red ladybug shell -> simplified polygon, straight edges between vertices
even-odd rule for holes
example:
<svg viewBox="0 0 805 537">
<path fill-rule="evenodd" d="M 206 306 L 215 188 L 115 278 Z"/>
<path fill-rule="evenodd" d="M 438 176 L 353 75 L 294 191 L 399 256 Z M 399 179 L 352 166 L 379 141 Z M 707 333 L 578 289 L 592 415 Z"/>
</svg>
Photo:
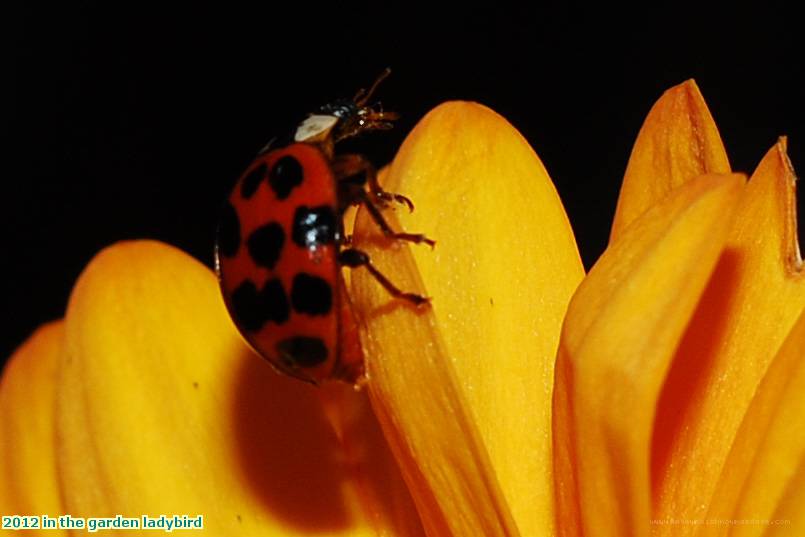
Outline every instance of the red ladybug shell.
<svg viewBox="0 0 805 537">
<path fill-rule="evenodd" d="M 357 332 L 337 259 L 341 235 L 341 226 L 335 178 L 328 159 L 317 146 L 305 143 L 294 143 L 286 147 L 270 151 L 255 160 L 236 184 L 222 213 L 216 250 L 216 267 L 227 307 L 235 323 L 249 344 L 283 373 L 314 383 L 330 378 L 338 378 L 353 382 L 362 374 L 362 360 Z"/>
</svg>

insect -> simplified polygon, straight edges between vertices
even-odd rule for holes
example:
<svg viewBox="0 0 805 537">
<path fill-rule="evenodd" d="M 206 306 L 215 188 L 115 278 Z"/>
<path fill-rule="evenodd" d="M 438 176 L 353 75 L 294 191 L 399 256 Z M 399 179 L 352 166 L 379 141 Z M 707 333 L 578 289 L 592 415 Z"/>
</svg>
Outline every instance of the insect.
<svg viewBox="0 0 805 537">
<path fill-rule="evenodd" d="M 413 203 L 403 195 L 384 191 L 378 183 L 376 169 L 363 155 L 337 153 L 337 143 L 365 132 L 389 129 L 398 115 L 368 104 L 377 85 L 390 73 L 386 69 L 368 91 L 360 90 L 352 100 L 341 100 L 324 106 L 298 124 L 288 145 L 265 148 L 240 177 L 223 208 L 216 241 L 215 264 L 225 303 L 233 320 L 249 344 L 282 373 L 315 384 L 330 378 L 355 383 L 364 374 L 362 353 L 356 323 L 341 273 L 341 267 L 364 268 L 393 296 L 418 306 L 429 303 L 426 297 L 398 289 L 372 264 L 368 254 L 351 246 L 350 238 L 344 235 L 343 214 L 349 206 L 364 206 L 385 235 L 397 240 L 434 245 L 425 235 L 394 231 L 384 219 L 381 209 L 395 202 L 413 210 Z"/>
</svg>

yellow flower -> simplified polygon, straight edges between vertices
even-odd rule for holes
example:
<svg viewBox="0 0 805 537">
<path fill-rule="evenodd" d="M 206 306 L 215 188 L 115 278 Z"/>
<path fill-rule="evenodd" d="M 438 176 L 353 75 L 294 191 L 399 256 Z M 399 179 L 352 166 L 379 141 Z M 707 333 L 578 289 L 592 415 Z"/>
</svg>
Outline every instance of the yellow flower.
<svg viewBox="0 0 805 537">
<path fill-rule="evenodd" d="M 368 384 L 364 393 L 336 384 L 317 389 L 279 376 L 246 348 L 226 314 L 213 273 L 172 247 L 146 241 L 117 244 L 98 254 L 75 285 L 64 320 L 39 329 L 13 356 L 0 383 L 0 514 L 85 517 L 203 515 L 206 532 L 213 535 L 511 535 L 533 536 L 795 534 L 805 523 L 805 320 L 798 320 L 805 304 L 795 226 L 794 177 L 782 139 L 770 150 L 749 181 L 731 172 L 717 129 L 693 81 L 671 88 L 652 109 L 634 147 L 621 192 L 609 247 L 585 277 L 563 207 L 541 162 L 521 136 L 494 112 L 473 103 L 447 103 L 430 112 L 409 136 L 385 176 L 385 187 L 415 199 L 417 212 L 388 214 L 395 225 L 437 238 L 436 250 L 387 243 L 364 213 L 356 216 L 355 241 L 398 286 L 434 297 L 430 310 L 393 302 L 367 273 L 356 269 L 349 279 L 367 353 Z"/>
</svg>

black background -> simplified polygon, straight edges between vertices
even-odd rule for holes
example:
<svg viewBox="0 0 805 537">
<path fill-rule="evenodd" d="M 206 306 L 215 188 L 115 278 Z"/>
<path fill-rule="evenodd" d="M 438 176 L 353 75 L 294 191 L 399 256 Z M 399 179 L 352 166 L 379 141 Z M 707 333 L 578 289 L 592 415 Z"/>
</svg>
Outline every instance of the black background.
<svg viewBox="0 0 805 537">
<path fill-rule="evenodd" d="M 669 5 L 651 12 L 634 8 L 620 13 L 608 4 L 596 12 L 574 8 L 514 8 L 495 3 L 479 8 L 462 7 L 441 12 L 379 2 L 361 5 L 298 6 L 272 2 L 238 7 L 218 4 L 150 8 L 135 4 L 104 8 L 72 2 L 60 8 L 20 8 L 5 13 L 2 34 L 8 40 L 3 102 L 2 217 L 4 276 L 0 279 L 2 335 L 0 357 L 8 355 L 39 323 L 62 316 L 71 286 L 85 264 L 100 248 L 122 239 L 149 237 L 172 243 L 210 265 L 216 212 L 235 178 L 279 127 L 333 98 L 350 96 L 388 65 L 395 71 L 379 92 L 384 105 L 403 114 L 396 130 L 366 140 L 366 152 L 380 164 L 388 161 L 408 130 L 428 109 L 448 99 L 481 101 L 509 119 L 532 144 L 549 170 L 571 218 L 586 267 L 604 250 L 620 182 L 634 139 L 649 108 L 666 88 L 695 76 L 719 126 L 735 170 L 750 172 L 780 134 L 789 134 L 793 164 L 805 162 L 802 49 L 795 15 L 781 6 L 705 15 L 701 6 Z"/>
</svg>

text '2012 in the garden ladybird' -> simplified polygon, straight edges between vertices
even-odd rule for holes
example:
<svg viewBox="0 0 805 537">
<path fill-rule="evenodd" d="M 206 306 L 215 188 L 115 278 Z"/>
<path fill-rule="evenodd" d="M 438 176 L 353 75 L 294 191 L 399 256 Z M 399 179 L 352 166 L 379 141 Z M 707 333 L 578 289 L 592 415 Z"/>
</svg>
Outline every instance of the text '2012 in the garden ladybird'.
<svg viewBox="0 0 805 537">
<path fill-rule="evenodd" d="M 364 155 L 337 152 L 338 142 L 365 132 L 388 129 L 398 116 L 368 103 L 376 87 L 390 72 L 386 69 L 367 92 L 362 90 L 352 99 L 333 102 L 320 108 L 297 126 L 286 145 L 264 148 L 237 182 L 222 210 L 216 243 L 215 264 L 226 306 L 237 328 L 252 347 L 282 373 L 316 384 L 329 378 L 355 383 L 364 375 L 363 359 L 357 327 L 340 269 L 344 267 L 367 269 L 392 296 L 419 306 L 429 303 L 427 297 L 402 291 L 377 270 L 366 253 L 351 246 L 343 226 L 343 212 L 350 206 L 363 206 L 385 235 L 398 240 L 434 245 L 433 241 L 421 234 L 397 232 L 384 219 L 381 209 L 394 202 L 413 210 L 413 203 L 405 196 L 384 191 L 378 183 L 376 169 Z"/>
</svg>

